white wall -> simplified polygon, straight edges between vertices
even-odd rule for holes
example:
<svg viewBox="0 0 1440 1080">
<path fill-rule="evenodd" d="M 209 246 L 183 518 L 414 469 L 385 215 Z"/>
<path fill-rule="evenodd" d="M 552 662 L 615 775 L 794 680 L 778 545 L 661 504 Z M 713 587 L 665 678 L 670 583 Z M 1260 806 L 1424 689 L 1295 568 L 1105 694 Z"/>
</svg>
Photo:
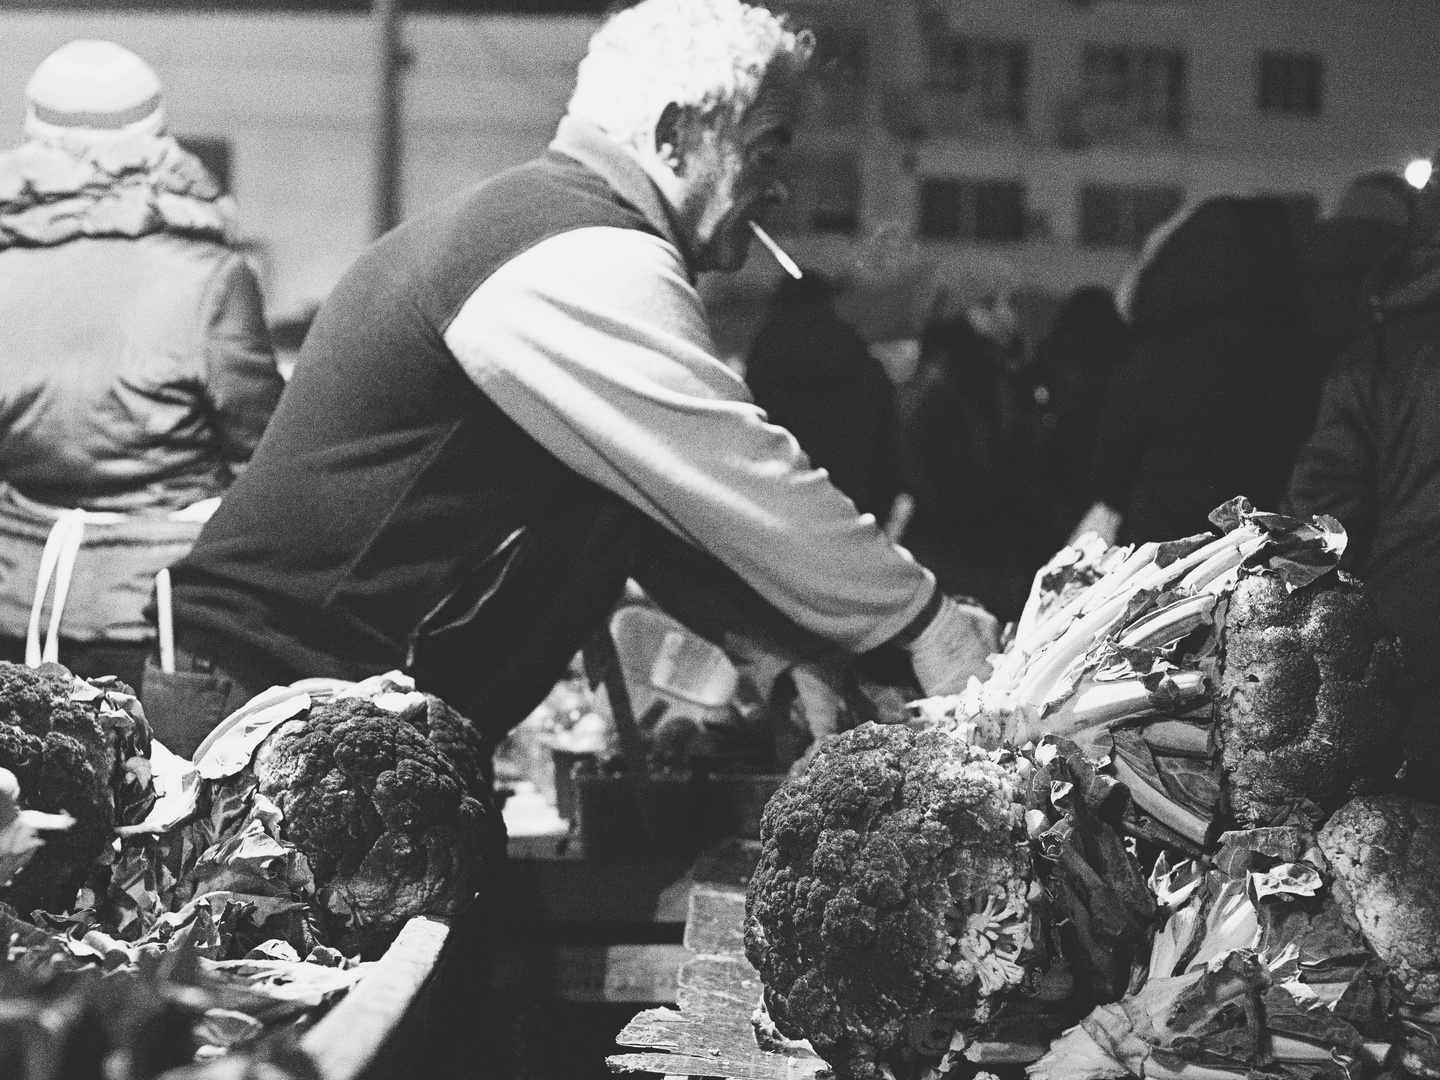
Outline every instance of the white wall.
<svg viewBox="0 0 1440 1080">
<path fill-rule="evenodd" d="M 371 142 L 375 109 L 373 38 L 364 16 L 46 12 L 0 11 L 0 146 L 12 130 L 18 139 L 24 84 L 35 65 L 57 46 L 76 37 L 105 37 L 126 45 L 153 63 L 165 85 L 173 133 L 231 139 L 234 188 L 248 233 L 254 237 L 272 319 L 285 317 L 322 298 L 369 239 L 374 168 Z M 406 39 L 415 59 L 405 78 L 403 206 L 411 214 L 544 149 L 569 97 L 576 65 L 597 22 L 585 17 L 470 17 L 411 15 L 406 22 Z"/>
</svg>

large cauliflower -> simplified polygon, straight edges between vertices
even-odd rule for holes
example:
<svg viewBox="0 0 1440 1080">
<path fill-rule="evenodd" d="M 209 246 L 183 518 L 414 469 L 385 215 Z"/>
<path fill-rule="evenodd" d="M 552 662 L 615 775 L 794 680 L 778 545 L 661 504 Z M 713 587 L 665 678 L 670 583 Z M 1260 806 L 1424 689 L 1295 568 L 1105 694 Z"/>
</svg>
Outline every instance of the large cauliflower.
<svg viewBox="0 0 1440 1080">
<path fill-rule="evenodd" d="M 792 1038 L 807 1038 L 845 1080 L 876 1080 L 887 1072 L 909 1073 L 920 1060 L 941 1055 L 957 1023 L 997 992 L 1022 980 L 1021 955 L 1030 945 L 1029 856 L 1017 773 L 943 734 L 867 723 L 826 743 L 805 773 L 789 782 L 768 803 L 762 821 L 763 853 L 747 895 L 746 953 L 765 981 L 767 1007 L 779 1030 Z"/>
<path fill-rule="evenodd" d="M 1406 682 L 1399 643 L 1382 628 L 1374 605 L 1358 583 L 1337 571 L 1290 591 L 1279 574 L 1264 572 L 1241 577 L 1234 588 L 1223 625 L 1224 662 L 1219 685 L 1220 732 L 1231 807 L 1241 821 L 1261 825 L 1300 799 L 1310 799 L 1328 815 L 1352 797 L 1376 791 L 1392 780 L 1400 764 Z"/>
<path fill-rule="evenodd" d="M 76 822 L 69 830 L 53 832 L 7 888 L 0 887 L 0 898 L 26 915 L 35 910 L 68 912 L 91 866 L 113 839 L 115 826 L 140 821 L 155 799 L 149 783 L 149 730 L 134 699 L 119 684 L 82 682 L 57 663 L 34 669 L 0 661 L 0 766 L 13 772 L 18 781 L 22 808 L 71 815 Z"/>
<path fill-rule="evenodd" d="M 397 713 L 355 696 L 317 705 L 275 729 L 256 751 L 252 766 L 257 790 L 281 810 L 283 836 L 305 854 L 313 871 L 318 896 L 342 950 L 372 956 L 387 946 L 407 920 L 416 915 L 456 916 L 475 898 L 495 864 L 504 829 L 479 770 L 478 738 L 469 722 L 430 696 Z"/>
<path fill-rule="evenodd" d="M 1040 574 L 1012 641 L 991 679 L 954 698 L 919 703 L 920 714 L 965 730 L 991 745 L 1020 745 L 1048 734 L 1074 739 L 1129 788 L 1133 806 L 1126 825 L 1140 837 L 1197 855 L 1212 847 L 1230 812 L 1241 826 L 1284 821 L 1293 809 L 1321 819 L 1348 799 L 1393 785 L 1400 765 L 1408 686 L 1400 646 L 1385 630 L 1361 584 L 1336 570 L 1346 539 L 1337 521 L 1320 516 L 1309 523 L 1255 510 L 1241 497 L 1216 508 L 1210 519 L 1224 532 L 1123 548 L 1106 547 L 1099 539 L 1062 550 Z"/>
<path fill-rule="evenodd" d="M 1430 1006 L 1440 1004 L 1440 808 L 1395 795 L 1354 799 L 1336 812 L 1319 833 L 1319 844 L 1336 875 L 1336 892 L 1349 920 L 1355 924 L 1390 971 L 1408 1000 Z"/>
</svg>

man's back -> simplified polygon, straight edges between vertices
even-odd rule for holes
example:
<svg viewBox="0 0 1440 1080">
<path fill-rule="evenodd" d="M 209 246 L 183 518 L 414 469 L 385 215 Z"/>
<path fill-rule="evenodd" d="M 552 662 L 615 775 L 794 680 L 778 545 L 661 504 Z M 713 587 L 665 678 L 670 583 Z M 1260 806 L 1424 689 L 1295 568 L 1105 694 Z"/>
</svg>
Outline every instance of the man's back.
<svg viewBox="0 0 1440 1080">
<path fill-rule="evenodd" d="M 503 602 L 526 577 L 564 578 L 585 563 L 587 537 L 634 528 L 636 513 L 550 456 L 476 388 L 443 343 L 444 329 L 484 279 L 516 255 L 560 231 L 589 226 L 645 228 L 645 221 L 581 166 L 555 154 L 493 179 L 384 237 L 357 261 L 327 300 L 308 336 L 292 382 L 250 467 L 205 530 L 192 555 L 174 568 L 176 623 L 244 645 L 274 662 L 273 679 L 315 674 L 351 678 L 394 667 L 425 668 L 426 653 L 459 632 L 474 649 L 479 620 L 515 642 L 534 636 L 541 681 L 554 679 L 543 657 L 555 652 L 561 668 L 579 642 L 569 624 L 612 602 L 624 582 L 625 566 L 606 564 L 598 596 L 577 589 L 567 612 Z M 475 688 L 446 683 L 435 691 L 463 703 Z M 595 544 L 602 561 L 614 559 L 614 544 Z M 484 676 L 506 700 L 497 671 Z"/>
</svg>

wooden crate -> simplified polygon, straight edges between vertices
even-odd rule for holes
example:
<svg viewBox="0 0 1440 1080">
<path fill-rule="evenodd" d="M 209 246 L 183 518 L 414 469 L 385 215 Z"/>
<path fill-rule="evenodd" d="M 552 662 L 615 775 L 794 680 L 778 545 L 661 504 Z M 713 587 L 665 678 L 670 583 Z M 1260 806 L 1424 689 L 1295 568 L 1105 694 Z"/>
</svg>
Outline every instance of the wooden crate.
<svg viewBox="0 0 1440 1080">
<path fill-rule="evenodd" d="M 322 1080 L 407 1080 L 425 1031 L 430 994 L 440 972 L 451 927 L 445 920 L 423 916 L 410 919 L 387 951 L 349 992 L 300 1039 L 301 1050 L 312 1059 Z M 186 1080 L 231 1080 L 245 1073 L 245 1059 L 240 1055 L 215 1059 L 198 1074 L 187 1067 Z"/>
</svg>

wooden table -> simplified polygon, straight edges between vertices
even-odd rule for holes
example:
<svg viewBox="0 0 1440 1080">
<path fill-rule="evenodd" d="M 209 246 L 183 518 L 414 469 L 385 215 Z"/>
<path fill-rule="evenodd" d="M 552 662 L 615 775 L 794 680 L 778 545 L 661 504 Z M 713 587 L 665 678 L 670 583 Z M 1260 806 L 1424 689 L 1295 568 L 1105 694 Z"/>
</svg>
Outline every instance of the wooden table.
<svg viewBox="0 0 1440 1080">
<path fill-rule="evenodd" d="M 608 1057 L 612 1071 L 657 1073 L 669 1076 L 722 1077 L 737 1080 L 807 1080 L 830 1072 L 826 1064 L 803 1043 L 782 1052 L 763 1051 L 757 1046 L 750 1020 L 763 992 L 760 977 L 743 955 L 744 891 L 733 884 L 699 884 L 691 889 L 684 941 L 685 958 L 678 971 L 678 1009 L 659 1008 L 641 1011 L 616 1038 L 617 1044 L 646 1051 Z"/>
<path fill-rule="evenodd" d="M 523 837 L 511 844 L 491 989 L 502 994 L 542 995 L 559 1001 L 605 1003 L 667 1003 L 675 1001 L 675 976 L 685 955 L 681 943 L 690 881 L 688 861 L 636 863 L 598 862 L 583 859 L 573 845 L 537 842 Z"/>
<path fill-rule="evenodd" d="M 758 856 L 758 844 L 740 839 L 716 843 L 692 859 L 649 862 L 615 862 L 586 860 L 574 845 L 556 839 L 520 838 L 511 840 L 493 988 L 501 993 L 541 993 L 560 1001 L 605 1003 L 676 1004 L 679 970 L 690 954 L 682 943 L 693 889 L 699 884 L 743 890 Z"/>
</svg>

